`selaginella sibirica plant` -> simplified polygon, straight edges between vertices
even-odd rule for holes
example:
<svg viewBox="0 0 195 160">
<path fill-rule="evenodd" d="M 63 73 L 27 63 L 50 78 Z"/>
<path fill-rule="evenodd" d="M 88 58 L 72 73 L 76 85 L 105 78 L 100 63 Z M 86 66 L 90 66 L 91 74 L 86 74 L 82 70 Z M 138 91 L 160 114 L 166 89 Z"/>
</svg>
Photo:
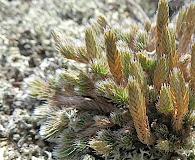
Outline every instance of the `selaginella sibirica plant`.
<svg viewBox="0 0 195 160">
<path fill-rule="evenodd" d="M 41 123 L 40 134 L 49 141 L 57 144 L 54 150 L 54 156 L 59 160 L 71 159 L 76 160 L 80 159 L 97 160 L 105 159 L 110 160 L 145 160 L 160 159 L 168 160 L 195 159 L 195 43 L 193 42 L 195 29 L 195 3 L 191 3 L 188 8 L 182 8 L 178 13 L 174 22 L 169 23 L 169 10 L 167 0 L 160 0 L 158 4 L 158 9 L 155 23 L 147 21 L 142 25 L 137 23 L 126 25 L 124 28 L 111 26 L 103 16 L 98 16 L 85 31 L 85 43 L 73 43 L 57 32 L 53 32 L 53 38 L 55 42 L 57 50 L 62 54 L 65 59 L 73 60 L 79 67 L 59 69 L 53 77 L 45 80 L 37 78 L 29 83 L 30 91 L 30 95 L 38 98 L 47 102 L 42 106 L 35 108 L 35 114 L 39 119 Z"/>
</svg>

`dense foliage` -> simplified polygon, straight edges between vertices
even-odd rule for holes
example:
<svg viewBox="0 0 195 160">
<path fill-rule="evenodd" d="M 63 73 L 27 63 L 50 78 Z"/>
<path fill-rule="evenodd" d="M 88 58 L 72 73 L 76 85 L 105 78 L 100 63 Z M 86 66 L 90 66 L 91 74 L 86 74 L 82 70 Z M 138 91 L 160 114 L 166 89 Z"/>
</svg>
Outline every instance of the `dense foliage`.
<svg viewBox="0 0 195 160">
<path fill-rule="evenodd" d="M 146 25 L 126 23 L 123 27 L 111 26 L 103 16 L 98 16 L 85 31 L 85 43 L 81 42 L 74 42 L 70 41 L 57 32 L 53 32 L 56 48 L 65 58 L 75 61 L 75 66 L 70 69 L 62 68 L 56 71 L 56 75 L 50 78 L 45 80 L 37 78 L 29 83 L 30 91 L 30 95 L 46 101 L 43 106 L 40 106 L 35 109 L 35 115 L 39 118 L 42 125 L 40 130 L 40 134 L 49 141 L 57 143 L 54 153 L 55 157 L 59 159 L 111 159 L 115 160 L 136 159 L 183 159 L 195 157 L 195 130 L 194 132 L 195 118 L 194 112 L 195 106 L 195 44 L 191 38 L 194 33 L 195 23 L 195 3 L 191 3 L 188 9 L 184 8 L 179 11 L 177 18 L 176 24 L 169 22 L 169 13 L 168 2 L 165 0 L 160 0 L 158 4 L 158 9 L 156 21 L 154 24 L 147 20 L 143 23 Z"/>
</svg>

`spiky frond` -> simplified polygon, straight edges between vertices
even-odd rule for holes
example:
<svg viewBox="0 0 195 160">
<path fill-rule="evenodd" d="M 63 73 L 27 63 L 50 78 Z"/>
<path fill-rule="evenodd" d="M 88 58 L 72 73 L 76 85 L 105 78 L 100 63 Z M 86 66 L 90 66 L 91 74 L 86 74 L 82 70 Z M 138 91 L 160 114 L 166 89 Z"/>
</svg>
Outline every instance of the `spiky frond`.
<svg viewBox="0 0 195 160">
<path fill-rule="evenodd" d="M 53 97 L 54 96 L 56 91 L 52 87 L 50 84 L 39 78 L 38 78 L 34 80 L 29 82 L 28 85 L 30 89 L 30 91 L 29 95 L 33 97 L 36 97 L 47 100 Z"/>
<path fill-rule="evenodd" d="M 105 141 L 103 141 L 92 139 L 89 143 L 91 148 L 93 148 L 97 153 L 102 154 L 106 156 L 107 154 L 108 156 L 111 151 L 111 147 L 113 146 L 107 144 Z"/>
<path fill-rule="evenodd" d="M 184 30 L 186 26 L 186 17 L 187 9 L 183 8 L 179 11 L 179 13 L 177 19 L 176 25 L 176 29 L 178 38 L 181 38 L 184 32 Z"/>
<path fill-rule="evenodd" d="M 104 141 L 110 145 L 114 144 L 116 142 L 116 138 L 115 140 L 114 135 L 111 130 L 107 129 L 100 129 L 102 130 L 98 131 L 97 135 L 97 139 L 100 139 Z"/>
<path fill-rule="evenodd" d="M 170 33 L 167 27 L 163 27 L 165 28 L 162 30 L 162 45 L 163 53 L 167 55 L 171 54 L 172 52 L 172 45 L 171 40 Z"/>
<path fill-rule="evenodd" d="M 186 24 L 184 32 L 179 42 L 178 48 L 178 52 L 177 50 L 179 56 L 183 55 L 184 54 L 185 54 L 187 48 L 188 48 L 190 40 L 195 28 L 194 25 L 195 27 L 195 15 L 194 17 L 195 11 L 195 3 L 193 2 L 192 2 L 189 7 L 186 14 Z"/>
<path fill-rule="evenodd" d="M 190 65 L 190 61 L 191 57 L 190 54 L 186 54 L 184 55 L 183 55 L 179 58 L 178 63 L 179 64 L 177 64 L 184 77 L 185 81 L 187 81 L 188 82 L 190 78 L 190 73 L 189 75 L 190 70 L 189 72 Z"/>
<path fill-rule="evenodd" d="M 155 69 L 154 73 L 154 77 L 153 81 L 155 88 L 159 91 L 160 91 L 161 85 L 161 84 L 166 82 L 168 77 L 169 71 L 169 69 L 167 59 L 165 56 L 162 56 L 157 63 L 156 69 Z"/>
<path fill-rule="evenodd" d="M 164 27 L 162 34 L 162 53 L 166 55 L 167 55 L 168 60 L 169 62 L 168 61 L 169 66 L 169 70 L 170 70 L 176 66 L 177 64 L 176 46 L 175 38 L 173 32 L 173 30 L 169 29 L 166 27 Z"/>
<path fill-rule="evenodd" d="M 95 87 L 93 87 L 93 83 L 86 73 L 82 72 L 80 72 L 72 70 L 67 70 L 60 72 L 57 76 L 58 80 L 57 81 L 58 86 L 60 81 L 60 85 L 64 85 L 65 90 L 69 91 L 71 88 L 71 86 L 74 87 L 73 90 L 75 92 L 77 91 L 82 94 L 82 93 L 86 92 L 85 93 L 89 92 L 88 93 Z"/>
<path fill-rule="evenodd" d="M 154 143 L 152 141 L 151 134 L 148 121 L 148 118 L 146 114 L 146 106 L 144 96 L 139 85 L 135 80 L 131 80 L 129 83 L 129 107 L 130 113 L 133 119 L 136 131 L 138 135 L 139 140 L 143 143 L 146 144 L 150 144 Z"/>
<path fill-rule="evenodd" d="M 145 94 L 146 92 L 147 83 L 146 81 L 145 74 L 142 67 L 141 68 L 141 64 L 137 61 L 131 61 L 130 63 L 130 67 L 129 71 L 130 69 L 130 74 L 133 78 L 137 80 L 141 88 L 143 93 Z"/>
<path fill-rule="evenodd" d="M 182 128 L 182 121 L 188 110 L 189 98 L 189 91 L 182 74 L 178 69 L 174 69 L 170 76 L 170 88 L 172 96 L 174 108 L 173 109 L 173 126 L 176 131 L 181 130 Z"/>
<path fill-rule="evenodd" d="M 116 105 L 127 105 L 128 103 L 128 92 L 126 88 L 122 86 L 116 84 L 113 80 L 109 79 L 105 80 L 107 81 L 102 81 L 98 82 L 97 87 L 97 92 L 104 97 L 105 97 L 116 103 L 118 104 Z"/>
<path fill-rule="evenodd" d="M 130 39 L 130 37 L 129 32 L 125 30 L 123 31 L 122 32 L 120 27 L 116 27 L 118 28 L 113 28 L 113 32 L 115 35 L 117 39 L 117 40 L 121 40 L 127 42 L 128 43 Z"/>
<path fill-rule="evenodd" d="M 148 37 L 146 32 L 140 31 L 135 35 L 134 40 L 134 45 L 135 49 L 137 52 L 140 51 L 144 50 L 146 47 L 148 43 Z"/>
<path fill-rule="evenodd" d="M 113 77 L 117 84 L 123 83 L 122 82 L 122 69 L 120 57 L 118 50 L 116 46 L 116 38 L 112 31 L 110 30 L 108 30 L 105 34 L 105 41 L 106 53 L 109 67 Z"/>
<path fill-rule="evenodd" d="M 132 54 L 133 54 L 131 50 L 128 48 L 121 48 L 120 50 L 121 62 L 122 66 L 122 70 L 124 74 L 124 76 L 127 82 L 127 78 L 128 79 L 130 74 L 130 70 L 129 65 L 132 58 Z"/>
<path fill-rule="evenodd" d="M 170 87 L 165 85 L 165 83 L 161 88 L 160 92 L 160 96 L 158 101 L 157 106 L 156 106 L 159 112 L 164 114 L 167 115 L 171 113 L 173 109 L 173 105 L 170 89 Z"/>
<path fill-rule="evenodd" d="M 169 9 L 167 0 L 160 0 L 158 4 L 157 18 L 157 22 L 156 26 L 157 24 L 157 29 L 158 37 L 161 37 L 160 33 L 161 35 L 162 33 L 164 28 L 167 27 L 169 19 L 168 20 L 169 14 Z"/>
<path fill-rule="evenodd" d="M 47 139 L 52 139 L 58 136 L 59 136 L 59 135 L 67 126 L 70 121 L 70 117 L 72 116 L 71 110 L 69 113 L 65 110 L 59 110 L 53 108 L 48 112 L 48 116 L 46 122 L 41 127 L 40 131 L 40 135 Z"/>
<path fill-rule="evenodd" d="M 72 85 L 72 86 L 76 85 L 79 78 L 78 79 L 79 75 L 79 72 L 74 70 L 64 70 L 64 71 L 62 70 L 61 72 L 57 72 L 59 73 L 55 76 L 57 77 L 56 81 L 56 85 L 59 86 L 68 86 Z"/>
<path fill-rule="evenodd" d="M 145 23 L 145 27 L 144 27 L 147 32 L 149 32 L 151 28 L 151 21 L 149 20 L 148 19 Z"/>
<path fill-rule="evenodd" d="M 52 34 L 55 41 L 56 47 L 56 48 L 58 51 L 59 52 L 64 56 L 64 58 L 70 59 L 80 62 L 84 63 L 88 63 L 89 61 L 89 57 L 87 55 L 87 51 L 85 47 L 86 46 L 78 46 L 76 47 L 75 43 L 74 45 L 70 43 L 67 39 L 63 38 L 59 33 L 55 32 L 52 33 Z"/>
<path fill-rule="evenodd" d="M 92 28 L 87 28 L 85 32 L 85 40 L 87 52 L 89 54 L 87 54 L 88 56 L 91 60 L 96 57 L 97 57 L 98 53 L 98 47 L 96 43 L 97 42 L 95 38 L 95 36 L 93 32 Z"/>
<path fill-rule="evenodd" d="M 64 131 L 59 139 L 62 143 L 55 148 L 55 152 L 54 156 L 59 159 L 67 160 L 74 159 L 80 159 L 87 151 L 88 145 L 85 139 L 78 139 L 75 137 L 75 133 L 73 132 L 68 133 L 67 131 Z"/>
<path fill-rule="evenodd" d="M 133 138 L 132 140 L 132 135 L 127 133 L 126 134 L 122 134 L 118 137 L 118 141 L 116 142 L 118 142 L 118 146 L 122 147 L 124 149 L 130 149 L 134 146 L 132 146 L 133 142 L 132 143 Z"/>
<path fill-rule="evenodd" d="M 169 11 L 168 4 L 167 0 L 160 0 L 158 4 L 157 19 L 156 23 L 157 33 L 157 39 L 156 46 L 157 56 L 160 57 L 161 57 L 163 53 L 162 52 L 162 34 L 164 29 L 168 26 L 169 16 Z"/>
<path fill-rule="evenodd" d="M 130 27 L 130 32 L 128 44 L 129 48 L 134 51 L 135 48 L 134 43 L 135 36 L 139 30 L 139 29 L 138 25 L 134 24 L 133 23 Z"/>
<path fill-rule="evenodd" d="M 126 112 L 122 113 L 112 112 L 111 114 L 110 112 L 110 117 L 113 123 L 118 125 L 121 126 L 125 123 L 126 123 L 126 122 L 129 117 L 128 118 L 124 116 L 127 114 Z"/>
<path fill-rule="evenodd" d="M 106 28 L 109 27 L 110 27 L 106 19 L 103 15 L 99 15 L 99 17 L 98 15 L 96 19 L 97 21 L 97 25 L 101 31 L 103 33 Z"/>
<path fill-rule="evenodd" d="M 103 77 L 101 78 L 106 77 L 107 73 L 108 75 L 109 68 L 106 62 L 105 62 L 101 59 L 99 60 L 94 60 L 91 65 L 91 68 L 92 72 L 98 76 Z"/>
<path fill-rule="evenodd" d="M 170 147 L 171 145 L 169 141 L 170 140 L 158 140 L 157 143 L 156 147 L 161 150 L 165 152 L 166 153 L 168 153 L 170 151 Z"/>
<path fill-rule="evenodd" d="M 110 121 L 112 120 L 105 116 L 96 116 L 94 117 L 95 123 L 95 125 L 99 128 L 108 128 L 114 125 L 112 121 Z"/>
<path fill-rule="evenodd" d="M 139 62 L 141 65 L 144 71 L 148 73 L 152 71 L 156 66 L 157 61 L 154 59 L 149 57 L 146 53 L 140 52 L 135 55 L 138 57 Z"/>
</svg>

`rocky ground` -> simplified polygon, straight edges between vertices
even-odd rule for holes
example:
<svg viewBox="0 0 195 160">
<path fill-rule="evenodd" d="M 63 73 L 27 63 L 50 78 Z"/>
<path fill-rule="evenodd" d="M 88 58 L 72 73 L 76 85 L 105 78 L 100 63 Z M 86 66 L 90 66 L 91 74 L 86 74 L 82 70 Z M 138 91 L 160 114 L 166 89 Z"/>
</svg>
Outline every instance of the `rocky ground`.
<svg viewBox="0 0 195 160">
<path fill-rule="evenodd" d="M 26 85 L 29 79 L 36 76 L 40 76 L 44 78 L 54 73 L 54 70 L 58 68 L 63 68 L 68 65 L 56 51 L 51 36 L 52 30 L 58 30 L 64 34 L 67 38 L 74 39 L 78 38 L 81 39 L 84 35 L 85 28 L 92 18 L 101 13 L 105 15 L 108 20 L 112 23 L 119 22 L 127 17 L 135 19 L 137 22 L 141 22 L 146 16 L 151 18 L 155 13 L 157 5 L 157 1 L 153 0 L 142 1 L 140 0 L 136 0 L 137 4 L 132 0 L 121 0 L 120 2 L 116 0 L 92 0 L 88 1 L 82 0 L 63 0 L 65 1 L 57 0 L 0 0 L 0 160 L 52 160 L 52 149 L 55 144 L 48 143 L 39 136 L 39 125 L 33 115 L 33 109 L 43 103 L 29 97 Z M 189 1 L 179 1 L 170 1 L 171 14 L 174 14 L 179 7 L 185 3 L 187 5 Z M 146 14 L 143 13 L 140 7 L 144 8 Z"/>
</svg>

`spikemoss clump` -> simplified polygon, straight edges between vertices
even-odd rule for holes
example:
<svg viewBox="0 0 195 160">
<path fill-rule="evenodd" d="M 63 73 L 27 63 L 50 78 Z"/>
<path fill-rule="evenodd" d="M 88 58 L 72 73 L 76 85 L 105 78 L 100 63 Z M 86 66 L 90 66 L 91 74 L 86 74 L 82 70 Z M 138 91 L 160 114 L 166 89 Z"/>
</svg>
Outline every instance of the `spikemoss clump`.
<svg viewBox="0 0 195 160">
<path fill-rule="evenodd" d="M 191 40 L 195 27 L 195 3 L 191 3 L 188 9 L 182 9 L 178 15 L 176 25 L 171 27 L 169 24 L 169 13 L 168 2 L 165 0 L 160 0 L 158 6 L 157 19 L 154 25 L 147 21 L 145 26 L 141 26 L 136 24 L 130 25 L 126 28 L 116 28 L 110 25 L 103 16 L 98 16 L 97 18 L 85 32 L 85 43 L 78 45 L 71 43 L 61 35 L 53 31 L 53 37 L 55 41 L 57 50 L 67 59 L 74 60 L 76 64 L 82 64 L 83 68 L 78 68 L 74 70 L 68 69 L 64 69 L 58 70 L 53 78 L 45 80 L 37 79 L 29 83 L 31 92 L 31 96 L 46 100 L 47 104 L 36 108 L 35 113 L 43 123 L 40 130 L 40 134 L 49 141 L 56 142 L 57 146 L 54 151 L 54 156 L 58 159 L 108 159 L 116 160 L 135 159 L 145 160 L 158 159 L 195 159 L 195 62 L 195 43 Z"/>
</svg>

